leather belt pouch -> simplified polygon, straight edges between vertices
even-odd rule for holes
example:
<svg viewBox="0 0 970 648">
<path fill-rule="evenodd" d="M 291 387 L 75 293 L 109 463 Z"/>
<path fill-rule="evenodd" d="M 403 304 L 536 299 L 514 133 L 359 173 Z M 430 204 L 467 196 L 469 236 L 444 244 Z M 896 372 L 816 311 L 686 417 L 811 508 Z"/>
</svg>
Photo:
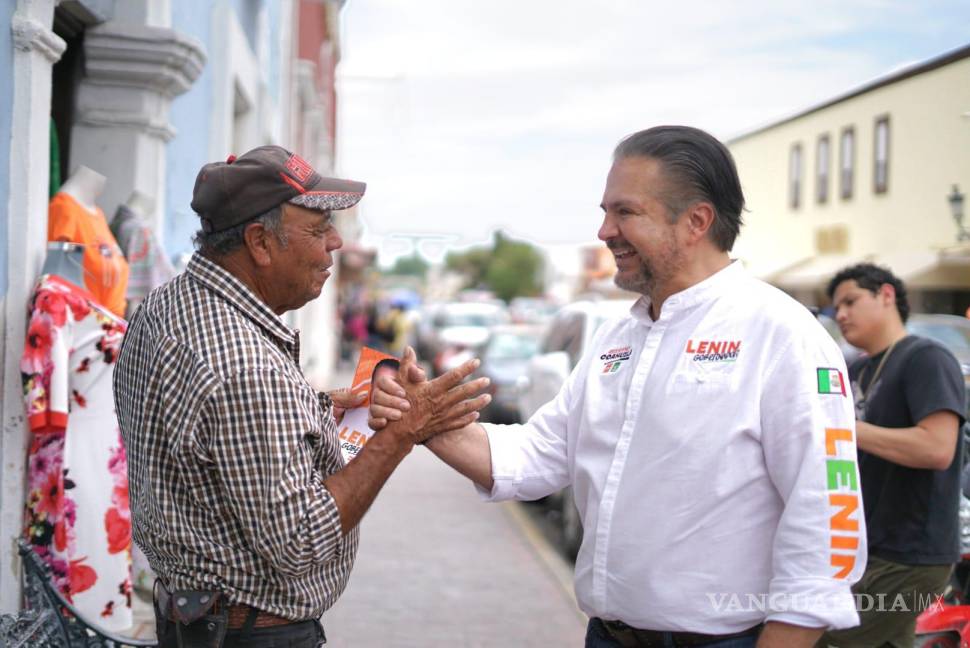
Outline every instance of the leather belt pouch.
<svg viewBox="0 0 970 648">
<path fill-rule="evenodd" d="M 222 648 L 228 627 L 228 614 L 225 606 L 217 606 L 223 595 L 219 591 L 196 590 L 177 590 L 170 593 L 170 613 L 175 625 L 177 641 L 180 648 Z"/>
</svg>

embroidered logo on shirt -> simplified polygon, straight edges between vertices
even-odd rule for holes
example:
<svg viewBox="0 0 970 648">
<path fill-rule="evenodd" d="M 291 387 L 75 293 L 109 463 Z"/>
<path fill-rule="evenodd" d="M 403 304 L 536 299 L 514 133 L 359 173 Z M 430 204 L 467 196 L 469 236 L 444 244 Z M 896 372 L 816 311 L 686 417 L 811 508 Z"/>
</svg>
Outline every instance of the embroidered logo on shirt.
<svg viewBox="0 0 970 648">
<path fill-rule="evenodd" d="M 691 354 L 693 362 L 699 362 L 708 363 L 735 362 L 739 356 L 741 345 L 741 340 L 732 341 L 724 340 L 719 341 L 713 340 L 702 340 L 696 341 L 689 338 L 685 351 L 687 354 Z"/>
<path fill-rule="evenodd" d="M 624 347 L 612 349 L 601 355 L 600 360 L 604 362 L 603 374 L 615 373 L 619 370 L 623 362 L 630 359 L 632 352 L 632 348 L 628 346 Z"/>
<path fill-rule="evenodd" d="M 844 379 L 840 370 L 833 368 L 818 367 L 817 372 L 818 394 L 832 394 L 846 396 L 846 389 Z"/>
</svg>

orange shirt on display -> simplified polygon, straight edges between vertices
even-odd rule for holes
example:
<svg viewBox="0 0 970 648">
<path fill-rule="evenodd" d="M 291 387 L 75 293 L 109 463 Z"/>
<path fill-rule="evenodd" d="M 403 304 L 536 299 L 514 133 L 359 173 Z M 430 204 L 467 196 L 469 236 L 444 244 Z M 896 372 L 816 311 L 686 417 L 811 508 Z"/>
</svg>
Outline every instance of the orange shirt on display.
<svg viewBox="0 0 970 648">
<path fill-rule="evenodd" d="M 52 198 L 49 206 L 48 241 L 66 241 L 79 243 L 85 246 L 83 263 L 86 287 L 99 303 L 120 317 L 124 317 L 126 304 L 125 298 L 129 270 L 128 265 L 108 225 L 102 210 L 96 207 L 96 212 L 89 211 L 67 193 L 59 192 Z"/>
</svg>

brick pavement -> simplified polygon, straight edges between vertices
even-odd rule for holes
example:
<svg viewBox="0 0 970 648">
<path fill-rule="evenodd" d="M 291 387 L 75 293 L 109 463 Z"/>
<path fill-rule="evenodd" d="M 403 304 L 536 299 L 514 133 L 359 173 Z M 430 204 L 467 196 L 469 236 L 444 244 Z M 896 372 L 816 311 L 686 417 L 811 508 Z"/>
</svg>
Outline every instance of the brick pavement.
<svg viewBox="0 0 970 648">
<path fill-rule="evenodd" d="M 571 588 L 571 570 L 538 536 L 513 503 L 498 505 L 481 503 L 469 482 L 422 448 L 417 448 L 399 467 L 362 523 L 362 539 L 358 559 L 345 594 L 323 618 L 330 645 L 337 648 L 418 647 L 519 647 L 582 646 L 586 617 L 577 609 Z"/>
</svg>

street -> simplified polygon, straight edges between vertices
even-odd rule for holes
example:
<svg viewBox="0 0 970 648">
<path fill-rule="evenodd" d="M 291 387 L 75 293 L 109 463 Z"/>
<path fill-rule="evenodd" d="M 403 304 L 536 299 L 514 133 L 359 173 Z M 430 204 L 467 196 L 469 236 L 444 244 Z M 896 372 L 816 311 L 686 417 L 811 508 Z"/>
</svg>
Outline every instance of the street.
<svg viewBox="0 0 970 648">
<path fill-rule="evenodd" d="M 529 522 L 518 504 L 482 504 L 470 483 L 422 448 L 416 448 L 391 478 L 362 524 L 362 537 L 358 558 L 346 592 L 323 618 L 330 646 L 362 648 L 375 647 L 580 646 L 583 641 L 586 618 L 576 607 L 571 585 L 571 569 Z"/>
</svg>

